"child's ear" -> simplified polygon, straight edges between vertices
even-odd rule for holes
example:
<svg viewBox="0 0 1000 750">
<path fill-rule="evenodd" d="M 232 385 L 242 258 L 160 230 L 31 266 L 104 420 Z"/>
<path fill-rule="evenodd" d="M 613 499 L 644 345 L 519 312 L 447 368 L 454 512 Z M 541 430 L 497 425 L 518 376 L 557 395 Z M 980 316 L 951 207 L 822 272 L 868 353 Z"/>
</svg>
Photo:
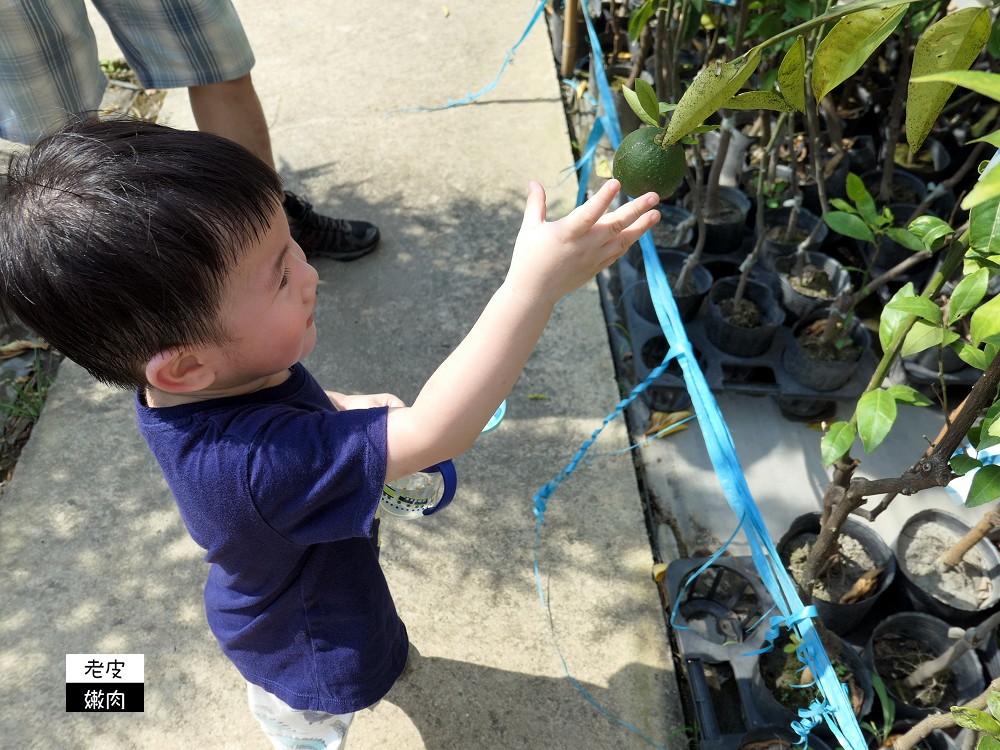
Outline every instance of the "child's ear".
<svg viewBox="0 0 1000 750">
<path fill-rule="evenodd" d="M 199 355 L 196 351 L 177 349 L 161 351 L 147 363 L 145 373 L 148 384 L 158 390 L 170 393 L 189 393 L 203 390 L 211 386 L 215 379 L 215 371 Z"/>
</svg>

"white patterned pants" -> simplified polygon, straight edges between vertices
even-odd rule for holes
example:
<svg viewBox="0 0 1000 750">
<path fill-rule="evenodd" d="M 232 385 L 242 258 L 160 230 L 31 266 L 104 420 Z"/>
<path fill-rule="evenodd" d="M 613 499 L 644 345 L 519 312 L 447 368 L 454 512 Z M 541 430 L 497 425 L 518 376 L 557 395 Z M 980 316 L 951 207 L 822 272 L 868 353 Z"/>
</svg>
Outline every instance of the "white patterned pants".
<svg viewBox="0 0 1000 750">
<path fill-rule="evenodd" d="M 277 697 L 256 685 L 247 682 L 250 710 L 276 750 L 344 750 L 347 732 L 355 714 L 332 714 L 316 711 L 306 711 L 293 709 Z"/>
</svg>

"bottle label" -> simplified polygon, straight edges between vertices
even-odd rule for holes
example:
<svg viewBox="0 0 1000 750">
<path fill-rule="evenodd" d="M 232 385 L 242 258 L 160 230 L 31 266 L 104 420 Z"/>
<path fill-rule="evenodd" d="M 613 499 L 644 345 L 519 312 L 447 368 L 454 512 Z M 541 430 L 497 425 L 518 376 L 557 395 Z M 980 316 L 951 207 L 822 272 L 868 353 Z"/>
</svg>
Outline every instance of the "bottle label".
<svg viewBox="0 0 1000 750">
<path fill-rule="evenodd" d="M 393 515 L 408 517 L 422 515 L 423 511 L 433 505 L 430 499 L 410 496 L 386 484 L 383 489 L 380 503 L 384 510 Z"/>
</svg>

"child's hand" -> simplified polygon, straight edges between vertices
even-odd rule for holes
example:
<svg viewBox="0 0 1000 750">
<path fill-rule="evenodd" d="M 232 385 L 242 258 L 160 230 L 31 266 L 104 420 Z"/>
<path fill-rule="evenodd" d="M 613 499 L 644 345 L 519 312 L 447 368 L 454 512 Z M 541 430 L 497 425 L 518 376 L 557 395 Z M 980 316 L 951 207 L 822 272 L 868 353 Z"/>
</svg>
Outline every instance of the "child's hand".
<svg viewBox="0 0 1000 750">
<path fill-rule="evenodd" d="M 488 303 L 470 332 L 427 381 L 411 408 L 395 409 L 388 414 L 386 478 L 390 481 L 466 451 L 514 385 L 550 317 L 555 303 L 612 263 L 659 219 L 657 194 L 650 193 L 604 215 L 620 185 L 612 179 L 595 196 L 560 221 L 546 223 L 545 191 L 536 183 L 531 183 L 523 222 L 506 279 Z"/>
<path fill-rule="evenodd" d="M 595 195 L 564 218 L 554 222 L 545 222 L 546 207 L 544 189 L 536 182 L 531 182 L 522 226 L 516 241 L 510 268 L 505 282 L 520 292 L 551 305 L 586 282 L 623 255 L 628 248 L 659 219 L 660 214 L 653 209 L 659 200 L 655 193 L 648 193 L 620 207 L 610 214 L 604 214 L 621 186 L 617 180 L 609 180 Z"/>
<path fill-rule="evenodd" d="M 326 391 L 326 393 L 336 408 L 341 411 L 360 409 L 376 408 L 384 406 L 395 407 L 404 407 L 405 403 L 394 395 L 386 393 L 376 394 L 368 394 L 346 395 L 338 392 Z"/>
</svg>

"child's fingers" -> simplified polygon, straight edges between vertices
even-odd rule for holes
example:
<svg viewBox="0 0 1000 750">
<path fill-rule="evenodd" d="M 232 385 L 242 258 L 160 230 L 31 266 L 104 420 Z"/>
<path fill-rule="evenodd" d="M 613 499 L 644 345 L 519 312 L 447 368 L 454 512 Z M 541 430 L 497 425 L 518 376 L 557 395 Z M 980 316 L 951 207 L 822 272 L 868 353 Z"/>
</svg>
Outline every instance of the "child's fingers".
<svg viewBox="0 0 1000 750">
<path fill-rule="evenodd" d="M 567 215 L 567 225 L 573 236 L 580 236 L 590 230 L 604 215 L 620 188 L 620 184 L 617 180 L 611 179 L 606 182 L 591 198 Z"/>
<path fill-rule="evenodd" d="M 648 213 L 655 213 L 659 218 L 659 213 L 651 210 L 660 202 L 657 194 L 651 192 L 634 199 L 602 218 L 599 223 L 602 230 L 607 233 L 609 239 L 614 237 L 633 227 L 633 225 Z"/>
<path fill-rule="evenodd" d="M 522 230 L 532 228 L 541 224 L 545 221 L 546 213 L 546 197 L 544 189 L 539 183 L 532 181 L 529 184 L 529 192 L 526 201 L 525 209 L 522 224 Z"/>
<path fill-rule="evenodd" d="M 631 220 L 627 227 L 617 232 L 612 233 L 609 241 L 618 257 L 630 247 L 662 217 L 658 210 L 648 210 Z"/>
</svg>

